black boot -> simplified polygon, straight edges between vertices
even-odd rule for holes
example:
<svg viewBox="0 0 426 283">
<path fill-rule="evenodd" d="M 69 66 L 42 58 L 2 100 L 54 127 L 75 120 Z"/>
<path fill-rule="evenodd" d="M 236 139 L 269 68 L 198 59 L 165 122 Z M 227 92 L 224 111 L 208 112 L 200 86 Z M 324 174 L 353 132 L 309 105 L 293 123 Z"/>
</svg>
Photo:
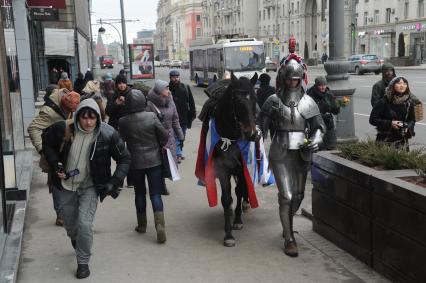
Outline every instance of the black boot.
<svg viewBox="0 0 426 283">
<path fill-rule="evenodd" d="M 167 188 L 165 181 L 164 181 L 163 185 L 161 189 L 161 195 L 170 195 L 170 193 L 168 189 Z"/>
<path fill-rule="evenodd" d="M 76 273 L 76 277 L 79 279 L 87 278 L 90 274 L 90 270 L 89 269 L 88 264 L 78 264 L 78 267 Z"/>
</svg>

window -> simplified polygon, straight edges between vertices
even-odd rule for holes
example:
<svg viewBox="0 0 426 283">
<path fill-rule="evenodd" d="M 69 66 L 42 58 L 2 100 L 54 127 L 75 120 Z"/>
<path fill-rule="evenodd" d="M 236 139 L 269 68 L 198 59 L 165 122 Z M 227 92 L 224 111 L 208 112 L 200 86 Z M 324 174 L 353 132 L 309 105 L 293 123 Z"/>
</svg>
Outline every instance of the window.
<svg viewBox="0 0 426 283">
<path fill-rule="evenodd" d="M 282 10 L 282 15 L 284 18 L 285 15 L 285 11 L 286 13 L 285 9 L 285 5 L 283 3 Z"/>
<path fill-rule="evenodd" d="M 406 2 L 404 6 L 404 19 L 408 19 L 409 11 L 409 2 Z"/>
<path fill-rule="evenodd" d="M 379 10 L 375 10 L 374 13 L 374 24 L 378 24 L 379 22 Z"/>
<path fill-rule="evenodd" d="M 265 10 L 263 10 L 263 20 L 265 20 Z"/>
<path fill-rule="evenodd" d="M 300 5 L 299 0 L 297 3 L 297 7 L 296 14 L 300 13 L 299 12 Z"/>
<path fill-rule="evenodd" d="M 196 22 L 200 22 L 201 20 L 201 15 L 196 15 Z"/>
<path fill-rule="evenodd" d="M 201 37 L 201 28 L 196 28 L 196 37 Z"/>
<path fill-rule="evenodd" d="M 391 13 L 391 8 L 387 8 L 386 10 L 386 14 L 385 23 L 390 23 Z"/>
<path fill-rule="evenodd" d="M 424 0 L 419 0 L 418 3 L 418 17 L 420 18 L 424 17 Z"/>
<path fill-rule="evenodd" d="M 291 14 L 294 14 L 294 3 L 291 3 Z"/>
<path fill-rule="evenodd" d="M 364 22 L 363 23 L 365 27 L 368 23 L 368 12 L 364 12 Z"/>
<path fill-rule="evenodd" d="M 359 16 L 357 12 L 355 15 L 355 26 L 358 26 L 358 16 Z"/>
<path fill-rule="evenodd" d="M 269 9 L 268 7 L 268 19 L 270 19 L 271 13 L 270 14 L 271 10 L 270 7 Z"/>
<path fill-rule="evenodd" d="M 280 34 L 280 24 L 277 24 L 277 33 L 276 33 L 278 37 Z"/>
<path fill-rule="evenodd" d="M 261 11 L 259 11 L 259 20 L 261 20 Z"/>
</svg>

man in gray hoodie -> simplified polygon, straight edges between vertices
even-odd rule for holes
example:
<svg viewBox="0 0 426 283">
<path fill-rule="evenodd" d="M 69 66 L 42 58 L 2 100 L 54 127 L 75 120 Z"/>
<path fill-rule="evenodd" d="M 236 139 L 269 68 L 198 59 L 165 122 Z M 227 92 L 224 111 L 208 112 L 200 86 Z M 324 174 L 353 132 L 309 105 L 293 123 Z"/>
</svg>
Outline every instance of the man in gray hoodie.
<svg viewBox="0 0 426 283">
<path fill-rule="evenodd" d="M 83 101 L 76 110 L 73 120 L 69 120 L 58 122 L 46 129 L 42 136 L 43 146 L 43 152 L 49 164 L 55 171 L 52 182 L 55 189 L 59 190 L 62 208 L 62 217 L 64 221 L 64 226 L 75 250 L 78 265 L 76 277 L 80 279 L 88 277 L 91 273 L 88 266 L 93 240 L 93 223 L 99 195 L 101 202 L 108 194 L 115 198 L 119 195 L 118 187 L 122 185 L 123 180 L 129 171 L 131 159 L 123 141 L 115 129 L 101 121 L 100 110 L 94 99 L 90 98 Z M 111 176 L 111 157 L 116 161 L 117 165 L 115 172 Z"/>
</svg>

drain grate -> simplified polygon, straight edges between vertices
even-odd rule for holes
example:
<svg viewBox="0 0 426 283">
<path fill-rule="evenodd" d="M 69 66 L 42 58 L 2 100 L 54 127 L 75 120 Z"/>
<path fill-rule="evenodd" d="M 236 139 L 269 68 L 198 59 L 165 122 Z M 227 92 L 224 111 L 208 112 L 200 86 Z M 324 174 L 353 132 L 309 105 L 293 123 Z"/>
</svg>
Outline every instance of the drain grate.
<svg viewBox="0 0 426 283">
<path fill-rule="evenodd" d="M 15 208 L 15 204 L 11 203 L 13 204 L 6 204 L 6 211 L 7 225 L 5 226 L 6 228 L 6 233 L 9 233 L 11 230 L 14 214 Z"/>
</svg>

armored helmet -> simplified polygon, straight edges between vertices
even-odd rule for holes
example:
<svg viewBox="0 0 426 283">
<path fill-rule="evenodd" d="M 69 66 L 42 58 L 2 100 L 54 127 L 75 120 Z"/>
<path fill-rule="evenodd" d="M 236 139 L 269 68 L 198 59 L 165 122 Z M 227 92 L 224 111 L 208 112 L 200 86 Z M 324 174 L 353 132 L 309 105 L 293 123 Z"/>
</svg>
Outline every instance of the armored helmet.
<svg viewBox="0 0 426 283">
<path fill-rule="evenodd" d="M 285 81 L 288 79 L 297 79 L 301 82 L 303 80 L 304 74 L 304 70 L 302 64 L 301 64 L 294 59 L 292 59 L 286 64 L 281 66 L 278 76 L 279 76 L 279 83 L 281 86 L 285 86 Z"/>
</svg>

